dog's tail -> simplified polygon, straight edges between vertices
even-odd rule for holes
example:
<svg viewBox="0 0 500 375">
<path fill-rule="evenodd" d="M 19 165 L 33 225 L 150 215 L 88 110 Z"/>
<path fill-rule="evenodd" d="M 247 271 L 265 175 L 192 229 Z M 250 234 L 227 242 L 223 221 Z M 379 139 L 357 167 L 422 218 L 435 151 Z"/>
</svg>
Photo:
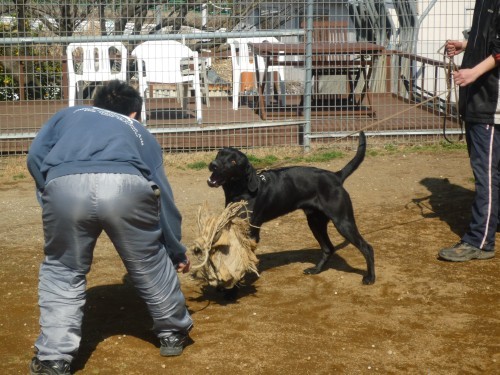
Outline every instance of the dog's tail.
<svg viewBox="0 0 500 375">
<path fill-rule="evenodd" d="M 364 159 L 366 151 L 366 137 L 364 132 L 360 131 L 359 135 L 359 139 L 358 148 L 356 153 L 352 160 L 349 161 L 344 168 L 337 172 L 337 174 L 343 183 L 356 169 L 357 169 Z"/>
</svg>

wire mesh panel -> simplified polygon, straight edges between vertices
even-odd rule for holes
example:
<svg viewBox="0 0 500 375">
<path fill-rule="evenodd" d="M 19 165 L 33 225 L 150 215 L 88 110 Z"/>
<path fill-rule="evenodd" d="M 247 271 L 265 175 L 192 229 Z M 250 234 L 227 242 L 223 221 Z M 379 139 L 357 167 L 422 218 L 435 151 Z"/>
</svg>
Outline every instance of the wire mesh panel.
<svg viewBox="0 0 500 375">
<path fill-rule="evenodd" d="M 442 54 L 445 39 L 464 39 L 471 22 L 474 0 L 420 0 L 226 1 L 169 0 L 165 1 L 75 2 L 5 1 L 0 8 L 0 115 L 0 154 L 25 153 L 33 137 L 46 120 L 61 108 L 74 105 L 91 105 L 96 88 L 111 79 L 126 80 L 140 91 L 144 99 L 142 121 L 161 141 L 166 150 L 208 150 L 222 145 L 248 148 L 285 145 L 309 147 L 337 142 L 362 128 L 385 143 L 439 142 L 444 129 L 450 138 L 461 132 L 456 107 L 457 96 L 449 74 L 460 62 L 460 56 L 451 61 Z"/>
</svg>

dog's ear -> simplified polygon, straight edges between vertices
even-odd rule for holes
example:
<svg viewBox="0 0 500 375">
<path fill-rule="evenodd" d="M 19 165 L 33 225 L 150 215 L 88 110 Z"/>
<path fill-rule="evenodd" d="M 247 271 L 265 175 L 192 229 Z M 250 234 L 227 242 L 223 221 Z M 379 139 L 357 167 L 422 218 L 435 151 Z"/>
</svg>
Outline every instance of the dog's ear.
<svg viewBox="0 0 500 375">
<path fill-rule="evenodd" d="M 259 184 L 259 177 L 258 177 L 256 172 L 252 165 L 249 162 L 246 167 L 247 185 L 249 191 L 253 193 L 254 192 L 258 190 Z"/>
</svg>

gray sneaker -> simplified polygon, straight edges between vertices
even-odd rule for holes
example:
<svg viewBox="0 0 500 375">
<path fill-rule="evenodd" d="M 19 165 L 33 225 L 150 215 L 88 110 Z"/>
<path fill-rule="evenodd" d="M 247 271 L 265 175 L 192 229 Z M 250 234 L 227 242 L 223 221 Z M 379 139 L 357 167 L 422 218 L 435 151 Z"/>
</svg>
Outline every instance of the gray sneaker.
<svg viewBox="0 0 500 375">
<path fill-rule="evenodd" d="M 459 242 L 450 248 L 445 248 L 439 251 L 439 257 L 445 260 L 456 262 L 462 262 L 471 260 L 476 259 L 481 260 L 493 258 L 495 255 L 495 251 L 485 251 L 478 248 L 467 243 L 463 242 Z"/>
<path fill-rule="evenodd" d="M 160 352 L 161 356 L 177 356 L 181 354 L 188 340 L 188 335 L 180 333 L 174 333 L 171 335 L 166 337 L 160 338 L 161 347 L 160 348 Z"/>
<path fill-rule="evenodd" d="M 36 357 L 34 357 L 31 362 L 30 367 L 30 375 L 71 375 L 70 368 L 70 363 L 64 360 L 40 360 Z"/>
</svg>

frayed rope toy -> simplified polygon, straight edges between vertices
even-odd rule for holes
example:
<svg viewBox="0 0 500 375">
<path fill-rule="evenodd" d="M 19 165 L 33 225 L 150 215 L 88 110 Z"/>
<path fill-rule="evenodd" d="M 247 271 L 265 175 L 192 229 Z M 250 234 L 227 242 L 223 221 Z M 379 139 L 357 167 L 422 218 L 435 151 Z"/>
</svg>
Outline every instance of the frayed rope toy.
<svg viewBox="0 0 500 375">
<path fill-rule="evenodd" d="M 249 271 L 259 276 L 257 268 L 258 262 L 255 252 L 257 245 L 256 241 L 250 238 L 249 233 L 250 227 L 248 210 L 246 201 L 240 201 L 228 205 L 219 216 L 209 214 L 207 204 L 199 207 L 198 214 L 198 226 L 200 235 L 189 250 L 202 262 L 191 267 L 193 277 L 203 280 L 212 286 L 221 287 L 228 289 L 238 284 Z"/>
</svg>

